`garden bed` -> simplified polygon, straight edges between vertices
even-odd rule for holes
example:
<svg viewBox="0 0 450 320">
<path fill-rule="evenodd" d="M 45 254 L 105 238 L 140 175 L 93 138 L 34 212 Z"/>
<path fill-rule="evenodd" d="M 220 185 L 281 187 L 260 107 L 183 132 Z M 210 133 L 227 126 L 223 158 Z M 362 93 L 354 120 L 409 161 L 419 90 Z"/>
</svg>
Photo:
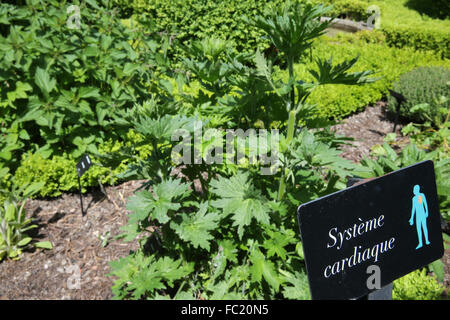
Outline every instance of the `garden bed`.
<svg viewBox="0 0 450 320">
<path fill-rule="evenodd" d="M 25 252 L 18 261 L 3 261 L 0 265 L 0 299 L 112 299 L 111 287 L 114 279 L 105 275 L 109 272 L 109 262 L 127 255 L 129 251 L 137 249 L 137 241 L 125 243 L 119 240 L 112 240 L 115 236 L 121 233 L 119 228 L 126 224 L 127 219 L 125 205 L 126 200 L 140 184 L 139 181 L 130 181 L 120 185 L 105 188 L 107 196 L 98 190 L 89 193 L 83 196 L 86 215 L 82 216 L 80 206 L 79 194 L 66 194 L 54 200 L 29 200 L 26 206 L 27 212 L 36 220 L 39 227 L 36 237 L 49 240 L 54 245 L 52 250 L 37 250 L 33 252 Z M 80 290 L 76 289 L 76 268 L 80 269 Z"/>
<path fill-rule="evenodd" d="M 104 192 L 95 190 L 83 196 L 86 215 L 81 215 L 79 194 L 66 194 L 53 200 L 29 200 L 26 207 L 27 211 L 36 221 L 39 226 L 37 234 L 33 237 L 51 241 L 53 245 L 53 250 L 36 250 L 32 252 L 25 252 L 18 261 L 7 260 L 0 263 L 0 299 L 95 299 L 104 300 L 113 298 L 111 288 L 114 279 L 105 275 L 110 272 L 109 262 L 127 256 L 130 250 L 138 249 L 137 241 L 127 242 L 112 239 L 120 233 L 120 227 L 125 225 L 127 221 L 126 199 L 141 185 L 140 181 L 130 181 L 120 185 L 105 188 Z M 386 134 L 392 132 L 393 123 L 385 113 L 385 102 L 381 101 L 372 107 L 367 107 L 364 111 L 346 118 L 342 123 L 333 127 L 337 133 L 354 138 L 353 146 L 345 146 L 343 156 L 357 163 L 368 154 L 372 146 L 382 143 Z M 446 250 L 444 257 L 446 296 L 450 285 L 450 250 Z M 397 145 L 407 144 L 407 139 L 397 134 Z M 80 272 L 80 289 L 76 289 L 76 267 Z M 401 123 L 397 128 L 397 133 L 402 128 Z"/>
</svg>

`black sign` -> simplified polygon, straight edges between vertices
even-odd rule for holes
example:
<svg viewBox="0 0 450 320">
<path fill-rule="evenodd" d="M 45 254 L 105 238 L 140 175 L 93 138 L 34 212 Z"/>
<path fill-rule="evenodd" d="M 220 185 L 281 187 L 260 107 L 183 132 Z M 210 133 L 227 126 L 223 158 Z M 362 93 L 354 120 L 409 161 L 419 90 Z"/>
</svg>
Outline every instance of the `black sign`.
<svg viewBox="0 0 450 320">
<path fill-rule="evenodd" d="M 78 176 L 80 177 L 88 170 L 91 165 L 91 160 L 87 154 L 85 154 L 80 161 L 76 166 L 77 172 L 78 172 Z"/>
<path fill-rule="evenodd" d="M 390 283 L 394 280 L 428 264 L 442 257 L 444 253 L 433 161 L 425 161 L 389 174 L 343 190 L 302 205 L 298 209 L 298 217 L 312 299 L 349 299 L 361 297 Z M 378 287 L 374 287 L 378 278 Z"/>
</svg>

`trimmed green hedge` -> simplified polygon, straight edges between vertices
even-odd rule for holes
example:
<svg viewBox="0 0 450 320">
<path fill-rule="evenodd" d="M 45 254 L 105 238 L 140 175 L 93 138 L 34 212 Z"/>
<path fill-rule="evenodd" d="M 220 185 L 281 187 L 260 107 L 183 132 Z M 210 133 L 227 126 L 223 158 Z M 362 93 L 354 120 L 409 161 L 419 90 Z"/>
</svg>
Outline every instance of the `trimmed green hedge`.
<svg viewBox="0 0 450 320">
<path fill-rule="evenodd" d="M 433 65 L 450 67 L 450 61 L 441 59 L 437 54 L 429 51 L 417 51 L 410 47 L 400 48 L 389 47 L 380 40 L 377 34 L 372 34 L 364 39 L 351 34 L 341 34 L 334 38 L 323 37 L 317 44 L 316 48 L 313 52 L 313 56 L 324 58 L 334 57 L 337 62 L 354 57 L 359 54 L 361 55 L 354 71 L 371 70 L 378 71 L 377 76 L 382 78 L 373 83 L 362 86 L 327 85 L 314 91 L 311 95 L 309 102 L 318 106 L 318 115 L 330 118 L 339 119 L 361 110 L 369 104 L 374 104 L 388 94 L 388 89 L 392 88 L 393 84 L 402 74 L 420 66 L 426 66 Z M 295 66 L 295 71 L 301 75 L 305 80 L 309 80 L 313 77 L 306 72 L 308 66 L 316 64 L 307 60 L 305 65 L 299 64 Z M 366 39 L 371 39 L 372 43 L 368 43 Z"/>
<path fill-rule="evenodd" d="M 391 46 L 401 48 L 406 46 L 421 50 L 432 50 L 440 55 L 444 58 L 450 58 L 450 36 L 449 38 L 450 29 L 428 29 L 420 26 L 410 26 L 382 27 L 382 31 L 385 35 L 386 42 Z"/>
<path fill-rule="evenodd" d="M 200 39 L 209 36 L 230 40 L 235 46 L 238 51 L 251 52 L 258 47 L 262 50 L 268 48 L 269 43 L 263 39 L 263 32 L 242 22 L 242 16 L 250 16 L 263 15 L 265 10 L 270 10 L 270 7 L 277 7 L 286 1 L 282 0 L 248 1 L 236 0 L 174 0 L 170 1 L 164 0 L 115 0 L 122 8 L 124 14 L 134 13 L 134 18 L 138 20 L 143 17 L 153 22 L 158 32 L 164 32 L 176 37 L 176 40 L 182 44 L 191 39 Z M 181 51 L 177 48 L 170 54 L 180 55 Z"/>
<path fill-rule="evenodd" d="M 269 45 L 265 39 L 262 32 L 242 23 L 242 16 L 250 16 L 261 15 L 272 7 L 276 7 L 285 2 L 281 0 L 266 0 L 262 1 L 250 0 L 176 0 L 172 1 L 160 0 L 114 0 L 126 17 L 133 14 L 137 17 L 145 16 L 154 22 L 159 32 L 167 32 L 175 36 L 177 40 L 183 43 L 191 39 L 198 39 L 213 35 L 219 38 L 231 40 L 238 51 L 251 52 L 257 48 L 261 50 L 267 49 Z M 420 13 L 410 6 L 410 0 L 297 0 L 303 2 L 321 3 L 334 6 L 331 15 L 359 21 L 366 21 L 373 14 L 366 10 L 372 5 L 376 5 L 380 8 L 381 18 L 381 30 L 385 36 L 385 41 L 391 46 L 402 48 L 406 46 L 422 50 L 432 50 L 446 58 L 450 58 L 450 39 L 448 35 L 450 31 L 450 21 L 435 19 Z M 181 51 L 177 49 L 171 54 L 180 55 Z M 442 12 L 445 4 L 440 3 Z"/>
<path fill-rule="evenodd" d="M 432 50 L 440 55 L 444 58 L 450 58 L 450 39 L 448 35 L 450 32 L 450 19 L 444 20 L 434 19 L 428 16 L 423 12 L 418 11 L 411 4 L 413 1 L 409 0 L 363 0 L 368 5 L 376 5 L 379 7 L 381 16 L 380 29 L 384 34 L 388 45 L 396 47 L 411 47 L 417 50 Z M 433 7 L 437 10 L 446 6 L 440 1 L 433 1 L 432 5 L 425 1 L 427 7 Z"/>
<path fill-rule="evenodd" d="M 322 2 L 333 5 L 334 9 L 333 13 L 357 21 L 366 21 L 371 14 L 367 13 L 368 6 L 375 5 L 379 7 L 381 16 L 380 30 L 384 35 L 384 40 L 388 45 L 399 48 L 407 47 L 411 47 L 418 50 L 431 50 L 437 53 L 444 58 L 450 58 L 450 38 L 448 35 L 450 32 L 450 20 L 440 20 L 435 17 L 442 18 L 449 14 L 449 1 L 434 1 L 432 6 L 427 1 L 419 0 L 315 0 L 313 2 Z"/>
<path fill-rule="evenodd" d="M 357 21 L 366 21 L 370 15 L 367 11 L 368 3 L 362 0 L 314 0 L 311 2 L 320 4 L 321 3 L 327 5 L 333 5 L 333 9 L 330 14 L 339 18 L 343 18 L 352 20 Z"/>
</svg>

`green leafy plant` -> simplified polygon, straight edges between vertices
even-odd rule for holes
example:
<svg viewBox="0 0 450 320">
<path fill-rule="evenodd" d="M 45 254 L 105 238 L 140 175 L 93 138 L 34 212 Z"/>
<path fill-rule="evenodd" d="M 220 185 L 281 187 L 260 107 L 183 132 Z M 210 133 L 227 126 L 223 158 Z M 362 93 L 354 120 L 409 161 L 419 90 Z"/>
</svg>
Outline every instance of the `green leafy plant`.
<svg viewBox="0 0 450 320">
<path fill-rule="evenodd" d="M 438 300 L 442 298 L 442 294 L 445 289 L 443 285 L 436 281 L 436 279 L 432 277 L 427 275 L 425 267 L 424 269 L 414 271 L 405 276 L 394 281 L 393 286 L 393 300 Z"/>
<path fill-rule="evenodd" d="M 348 1 L 350 0 L 323 0 L 317 1 L 319 0 L 314 0 L 313 3 L 319 4 L 332 5 L 333 8 L 330 14 L 339 18 L 348 19 L 356 21 L 366 21 L 370 15 L 367 11 L 368 5 L 367 1 L 354 0 Z"/>
<path fill-rule="evenodd" d="M 449 149 L 448 140 L 450 135 L 448 118 L 450 114 L 450 110 L 449 108 L 444 122 L 440 122 L 441 115 L 438 115 L 434 126 L 431 126 L 429 121 L 424 124 L 411 123 L 401 129 L 404 135 L 408 135 L 412 143 L 429 152 L 426 158 L 431 159 L 435 162 L 437 182 L 441 213 L 443 217 L 446 221 L 450 221 L 450 185 L 448 182 L 450 170 L 448 169 L 449 159 Z M 423 108 L 430 108 L 426 105 L 419 107 Z"/>
<path fill-rule="evenodd" d="M 151 26 L 122 23 L 116 10 L 105 1 L 94 1 L 74 2 L 80 9 L 80 28 L 69 28 L 67 21 L 73 17 L 66 11 L 73 1 L 45 1 L 27 0 L 25 6 L 16 6 L 4 3 L 0 4 L 0 59 L 0 80 L 2 84 L 0 94 L 1 125 L 0 133 L 7 138 L 0 143 L 0 166 L 9 167 L 13 174 L 24 150 L 39 153 L 45 158 L 66 152 L 77 158 L 86 152 L 96 153 L 99 144 L 111 138 L 118 141 L 129 128 L 123 128 L 120 112 L 132 108 L 135 103 L 141 103 L 151 97 L 153 84 L 158 81 L 158 74 L 165 68 L 163 51 L 158 35 L 150 36 Z"/>
<path fill-rule="evenodd" d="M 41 183 L 37 183 L 29 185 L 25 185 L 20 188 L 15 185 L 11 191 L 2 190 L 2 193 L 6 193 L 5 198 L 0 209 L 0 261 L 4 258 L 19 259 L 22 252 L 30 245 L 40 248 L 45 248 L 49 249 L 53 246 L 47 241 L 32 243 L 31 244 L 32 238 L 26 234 L 28 231 L 38 226 L 32 223 L 32 219 L 26 216 L 25 206 L 27 198 L 38 191 L 45 184 Z"/>
<path fill-rule="evenodd" d="M 245 15 L 263 15 L 266 10 L 280 5 L 284 1 L 276 0 L 254 1 L 243 0 L 209 0 L 205 1 L 201 0 L 175 1 L 168 2 L 163 0 L 114 0 L 122 9 L 127 16 L 132 15 L 154 21 L 157 32 L 169 35 L 171 44 L 175 42 L 183 43 L 190 40 L 201 40 L 214 34 L 218 38 L 229 40 L 239 52 L 253 52 L 256 46 L 262 50 L 269 48 L 269 42 L 263 38 L 262 32 L 256 28 L 240 23 L 241 17 Z M 167 54 L 176 59 L 182 58 L 183 54 L 179 47 L 172 45 Z"/>
<path fill-rule="evenodd" d="M 323 34 L 331 22 L 320 22 L 319 18 L 328 12 L 330 8 L 326 8 L 322 6 L 306 6 L 296 3 L 291 7 L 287 6 L 274 13 L 267 18 L 259 17 L 255 18 L 255 25 L 264 30 L 285 59 L 289 75 L 288 82 L 277 87 L 273 82 L 271 74 L 271 63 L 268 64 L 262 55 L 257 53 L 256 60 L 256 66 L 259 73 L 265 76 L 267 80 L 284 101 L 288 114 L 288 131 L 285 143 L 282 147 L 282 151 L 288 148 L 296 129 L 296 120 L 297 114 L 305 120 L 306 116 L 310 110 L 306 104 L 306 100 L 314 89 L 322 85 L 335 84 L 357 85 L 377 81 L 369 76 L 374 73 L 370 71 L 356 72 L 348 72 L 357 63 L 358 57 L 333 65 L 332 59 L 316 59 L 317 70 L 309 70 L 315 81 L 310 83 L 296 79 L 294 71 L 294 63 L 305 56 L 305 52 L 311 49 L 313 39 Z M 281 179 L 278 192 L 278 201 L 284 196 L 286 179 L 291 176 L 292 168 L 285 167 Z"/>
<path fill-rule="evenodd" d="M 129 219 L 121 237 L 127 241 L 139 238 L 140 248 L 125 258 L 111 263 L 111 276 L 115 277 L 113 292 L 117 299 L 187 299 L 240 299 L 309 298 L 309 294 L 301 246 L 297 232 L 296 207 L 301 203 L 345 187 L 343 179 L 358 170 L 357 166 L 339 157 L 339 146 L 347 140 L 335 136 L 313 117 L 314 106 L 306 104 L 306 99 L 315 87 L 328 83 L 361 84 L 372 81 L 369 72 L 348 72 L 356 62 L 355 58 L 335 64 L 329 59 L 316 59 L 317 68 L 310 71 L 315 81 L 307 82 L 299 81 L 293 69 L 294 62 L 304 57 L 311 47 L 314 39 L 322 34 L 327 25 L 316 19 L 330 10 L 320 6 L 303 5 L 288 3 L 285 8 L 255 18 L 251 23 L 264 31 L 277 49 L 279 55 L 266 57 L 259 50 L 254 54 L 236 53 L 221 40 L 207 39 L 189 44 L 183 48 L 192 55 L 183 62 L 185 67 L 199 82 L 203 91 L 197 97 L 182 90 L 184 84 L 179 85 L 177 94 L 189 105 L 182 109 L 187 115 L 139 112 L 142 107 L 136 107 L 139 115 L 125 120 L 152 145 L 150 157 L 131 166 L 127 175 L 148 180 L 128 200 Z M 207 155 L 204 150 L 215 142 L 203 135 L 201 141 L 183 140 L 183 152 L 199 153 L 202 159 L 201 163 L 176 163 L 180 148 L 171 138 L 183 129 L 183 136 L 192 136 L 200 123 L 202 128 L 213 129 L 221 136 L 226 125 L 248 129 L 257 124 L 262 128 L 280 128 L 279 162 L 272 163 L 273 175 L 261 175 L 260 170 L 264 163 L 259 159 L 251 164 L 247 161 L 206 163 Z M 274 78 L 272 67 L 276 61 L 287 68 L 290 76 L 287 82 Z M 224 160 L 237 155 L 236 149 L 233 154 L 223 153 Z M 244 137 L 242 145 L 249 146 L 249 137 Z M 278 124 L 268 116 L 277 113 Z M 249 155 L 249 148 L 244 148 L 243 154 Z M 268 96 L 270 104 L 262 102 Z"/>
<path fill-rule="evenodd" d="M 412 107 L 411 112 L 420 111 L 423 115 L 423 116 L 429 120 L 423 124 L 410 123 L 401 130 L 404 135 L 409 135 L 411 140 L 420 147 L 429 151 L 436 150 L 443 155 L 443 157 L 449 154 L 449 149 L 448 140 L 450 135 L 449 126 L 450 109 L 439 108 L 440 113 L 434 118 L 434 122 L 428 115 L 433 113 L 430 110 L 430 104 L 422 104 Z M 447 97 L 442 97 L 441 101 L 445 101 Z M 443 117 L 445 117 L 443 121 Z"/>
<path fill-rule="evenodd" d="M 418 148 L 413 142 L 404 147 L 399 154 L 386 142 L 382 145 L 378 145 L 373 148 L 372 154 L 376 159 L 364 158 L 360 164 L 369 170 L 365 172 L 361 172 L 361 176 L 367 178 L 374 177 L 378 177 L 401 168 L 412 165 L 421 161 L 428 160 L 432 160 L 434 163 L 438 196 L 441 214 L 447 221 L 449 216 L 450 187 L 449 183 L 450 179 L 449 160 L 448 156 L 441 157 L 441 150 L 435 150 L 431 152 L 427 152 L 423 149 Z"/>
<path fill-rule="evenodd" d="M 417 67 L 424 66 L 430 64 L 446 67 L 450 67 L 448 60 L 442 60 L 434 53 L 417 51 L 407 47 L 403 48 L 391 48 L 374 36 L 375 40 L 363 40 L 361 33 L 355 34 L 341 34 L 334 38 L 322 37 L 314 40 L 313 46 L 315 60 L 311 60 L 307 56 L 299 62 L 294 63 L 294 72 L 297 78 L 305 82 L 314 82 L 315 80 L 309 70 L 317 68 L 315 59 L 327 60 L 332 56 L 337 61 L 352 60 L 355 56 L 360 55 L 358 61 L 350 72 L 362 70 L 378 70 L 379 80 L 362 86 L 348 86 L 341 84 L 328 84 L 316 87 L 308 97 L 308 104 L 315 104 L 315 114 L 316 118 L 340 119 L 355 112 L 362 111 L 367 105 L 371 105 L 389 95 L 388 91 L 401 75 Z M 239 57 L 231 55 L 232 59 L 227 59 L 227 50 L 233 47 L 228 43 L 219 60 L 214 61 L 218 69 L 227 70 L 217 80 L 215 85 L 221 82 L 225 90 L 232 91 L 225 100 L 213 90 L 209 89 L 202 84 L 207 83 L 209 87 L 214 85 L 204 79 L 196 76 L 196 71 L 189 67 L 185 67 L 190 75 L 190 80 L 183 88 L 183 92 L 177 92 L 186 106 L 204 104 L 200 108 L 196 106 L 195 111 L 210 117 L 217 117 L 224 120 L 227 125 L 242 121 L 253 122 L 254 127 L 261 127 L 260 119 L 267 129 L 270 125 L 276 127 L 277 123 L 285 121 L 286 117 L 285 106 L 276 93 L 267 91 L 268 85 L 252 66 L 255 58 L 243 55 Z M 273 75 L 274 81 L 288 82 L 289 74 L 285 67 L 280 68 L 276 60 L 273 67 Z M 210 58 L 202 58 L 201 51 L 193 55 L 189 54 L 187 59 L 200 63 L 199 68 L 204 64 L 203 73 L 209 67 L 205 64 Z M 220 102 L 220 107 L 214 107 L 218 102 Z M 267 92 L 263 96 L 259 92 Z M 240 93 L 245 91 L 246 95 Z"/>
<path fill-rule="evenodd" d="M 110 139 L 98 145 L 98 153 L 91 154 L 93 165 L 81 178 L 82 192 L 86 192 L 88 187 L 103 185 L 113 185 L 124 180 L 118 176 L 124 173 L 131 164 L 141 161 L 147 158 L 151 151 L 151 146 L 145 142 L 143 136 L 130 129 L 121 141 Z M 77 191 L 79 187 L 76 168 L 77 159 L 69 154 L 57 155 L 52 156 L 46 159 L 39 153 L 30 153 L 22 154 L 22 159 L 19 166 L 14 174 L 14 179 L 18 185 L 22 185 L 39 182 L 44 182 L 44 186 L 39 191 L 39 195 L 45 197 L 55 197 L 61 195 L 62 192 L 70 192 Z M 133 145 L 133 151 L 129 150 Z"/>
</svg>

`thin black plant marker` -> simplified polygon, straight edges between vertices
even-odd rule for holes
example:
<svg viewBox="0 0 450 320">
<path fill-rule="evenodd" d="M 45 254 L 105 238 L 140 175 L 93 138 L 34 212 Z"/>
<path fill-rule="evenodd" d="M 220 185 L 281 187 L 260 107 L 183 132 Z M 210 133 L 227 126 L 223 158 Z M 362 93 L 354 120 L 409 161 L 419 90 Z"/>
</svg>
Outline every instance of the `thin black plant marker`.
<svg viewBox="0 0 450 320">
<path fill-rule="evenodd" d="M 406 102 L 406 98 L 401 94 L 395 91 L 388 89 L 388 92 L 389 90 L 391 96 L 392 96 L 396 99 L 397 103 L 396 108 L 396 113 L 395 117 L 393 131 L 391 132 L 395 132 L 397 124 L 398 124 L 399 115 L 400 111 L 400 107 L 403 102 Z"/>
<path fill-rule="evenodd" d="M 82 192 L 80 179 L 80 175 L 78 175 L 78 180 L 79 188 L 80 194 L 79 192 L 80 199 L 80 203 L 82 215 L 84 216 L 83 202 L 82 199 Z"/>
<path fill-rule="evenodd" d="M 92 163 L 91 160 L 87 154 L 84 154 L 82 158 L 78 163 L 76 166 L 77 171 L 78 175 L 78 179 L 80 199 L 81 210 L 83 217 L 85 213 L 83 207 L 82 195 L 81 182 L 81 176 L 88 170 Z"/>
</svg>

